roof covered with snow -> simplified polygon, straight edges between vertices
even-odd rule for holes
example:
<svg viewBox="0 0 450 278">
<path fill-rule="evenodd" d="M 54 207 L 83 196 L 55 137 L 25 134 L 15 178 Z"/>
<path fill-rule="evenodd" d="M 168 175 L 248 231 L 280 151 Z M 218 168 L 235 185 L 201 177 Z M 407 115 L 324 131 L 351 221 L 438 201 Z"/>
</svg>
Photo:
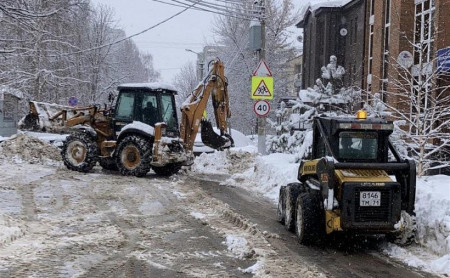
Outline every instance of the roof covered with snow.
<svg viewBox="0 0 450 278">
<path fill-rule="evenodd" d="M 153 82 L 151 83 L 130 83 L 122 84 L 118 86 L 119 89 L 124 88 L 137 88 L 155 90 L 162 89 L 164 90 L 177 91 L 176 89 L 173 85 L 165 83 L 157 82 Z"/>
<path fill-rule="evenodd" d="M 20 99 L 22 99 L 24 95 L 23 92 L 22 92 L 18 90 L 5 85 L 0 85 L 0 100 L 2 100 L 4 99 L 4 95 L 7 94 L 12 95 Z"/>
<path fill-rule="evenodd" d="M 299 22 L 297 26 L 298 28 L 300 24 L 305 18 L 308 13 L 311 12 L 311 13 L 321 8 L 325 8 L 342 7 L 351 2 L 356 0 L 315 0 L 317 1 L 310 2 L 304 5 L 302 10 L 300 12 L 300 16 L 298 20 Z"/>
</svg>

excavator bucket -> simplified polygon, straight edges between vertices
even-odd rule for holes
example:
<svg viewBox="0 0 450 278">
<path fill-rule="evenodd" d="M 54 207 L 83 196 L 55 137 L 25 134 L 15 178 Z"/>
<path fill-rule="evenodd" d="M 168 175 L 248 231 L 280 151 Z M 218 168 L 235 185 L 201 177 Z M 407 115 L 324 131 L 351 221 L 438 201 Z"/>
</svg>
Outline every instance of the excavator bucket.
<svg viewBox="0 0 450 278">
<path fill-rule="evenodd" d="M 219 135 L 215 132 L 210 121 L 202 119 L 201 124 L 201 138 L 203 143 L 207 146 L 214 149 L 221 150 L 228 148 L 234 145 L 234 142 L 232 138 L 229 134 Z"/>
</svg>

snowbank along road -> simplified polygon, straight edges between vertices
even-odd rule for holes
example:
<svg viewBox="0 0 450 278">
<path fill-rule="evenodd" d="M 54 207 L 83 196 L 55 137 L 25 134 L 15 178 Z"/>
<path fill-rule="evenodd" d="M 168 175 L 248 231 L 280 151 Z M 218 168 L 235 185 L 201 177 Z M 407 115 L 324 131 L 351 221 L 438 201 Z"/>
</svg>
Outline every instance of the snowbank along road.
<svg viewBox="0 0 450 278">
<path fill-rule="evenodd" d="M 84 174 L 67 170 L 60 165 L 56 150 L 26 137 L 22 137 L 9 144 L 2 144 L 0 155 L 3 159 L 0 168 L 3 174 L 0 178 L 0 277 L 253 277 L 433 277 L 427 274 L 415 271 L 393 262 L 378 253 L 372 241 L 356 248 L 336 246 L 305 247 L 297 244 L 294 235 L 287 232 L 275 220 L 275 208 L 272 202 L 241 189 L 219 185 L 227 176 L 203 175 L 185 171 L 171 178 L 161 178 L 151 173 L 143 178 L 125 177 L 96 167 L 92 173 Z M 33 151 L 30 145 L 41 147 L 41 152 Z"/>
</svg>

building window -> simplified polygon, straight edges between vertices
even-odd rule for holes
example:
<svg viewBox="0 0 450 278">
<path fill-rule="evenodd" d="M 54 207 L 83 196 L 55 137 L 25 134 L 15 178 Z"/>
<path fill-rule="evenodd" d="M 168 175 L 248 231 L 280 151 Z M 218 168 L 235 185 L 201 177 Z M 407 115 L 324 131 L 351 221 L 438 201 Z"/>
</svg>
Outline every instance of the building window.
<svg viewBox="0 0 450 278">
<path fill-rule="evenodd" d="M 435 5 L 434 0 L 415 0 L 415 19 L 414 52 L 414 65 L 412 69 L 412 82 L 415 92 L 415 101 L 410 109 L 416 116 L 416 120 L 420 120 L 421 114 L 426 112 L 426 108 L 430 106 L 431 90 L 431 77 L 433 69 L 434 47 L 434 21 Z"/>
<path fill-rule="evenodd" d="M 434 0 L 416 0 L 415 11 L 415 29 L 414 44 L 415 48 L 414 55 L 414 59 L 415 65 L 421 64 L 425 64 L 429 63 L 433 60 L 434 28 L 434 13 L 435 11 Z"/>
</svg>

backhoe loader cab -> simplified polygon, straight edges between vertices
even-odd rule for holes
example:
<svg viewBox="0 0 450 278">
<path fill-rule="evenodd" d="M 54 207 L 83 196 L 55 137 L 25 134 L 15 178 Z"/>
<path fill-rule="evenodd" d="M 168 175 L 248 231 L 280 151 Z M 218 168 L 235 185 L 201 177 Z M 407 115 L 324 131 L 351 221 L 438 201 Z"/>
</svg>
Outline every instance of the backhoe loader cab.
<svg viewBox="0 0 450 278">
<path fill-rule="evenodd" d="M 137 83 L 135 84 L 125 84 L 118 86 L 119 94 L 117 99 L 113 121 L 115 134 L 120 133 L 122 127 L 134 121 L 139 121 L 154 127 L 156 123 L 163 122 L 166 124 L 165 133 L 167 137 L 175 137 L 179 136 L 179 130 L 175 100 L 175 96 L 177 93 L 174 88 L 168 85 L 164 85 L 156 83 Z"/>
<path fill-rule="evenodd" d="M 327 117 L 318 117 L 314 119 L 312 153 L 310 159 L 301 161 L 298 172 L 298 182 L 281 187 L 278 206 L 278 219 L 289 230 L 295 230 L 301 244 L 315 243 L 325 234 L 348 232 L 357 233 L 386 234 L 396 242 L 402 244 L 411 243 L 414 237 L 415 229 L 414 209 L 416 176 L 415 164 L 412 160 L 402 159 L 389 140 L 389 136 L 393 131 L 393 123 L 383 119 L 367 118 L 363 115 L 355 118 Z"/>
</svg>

